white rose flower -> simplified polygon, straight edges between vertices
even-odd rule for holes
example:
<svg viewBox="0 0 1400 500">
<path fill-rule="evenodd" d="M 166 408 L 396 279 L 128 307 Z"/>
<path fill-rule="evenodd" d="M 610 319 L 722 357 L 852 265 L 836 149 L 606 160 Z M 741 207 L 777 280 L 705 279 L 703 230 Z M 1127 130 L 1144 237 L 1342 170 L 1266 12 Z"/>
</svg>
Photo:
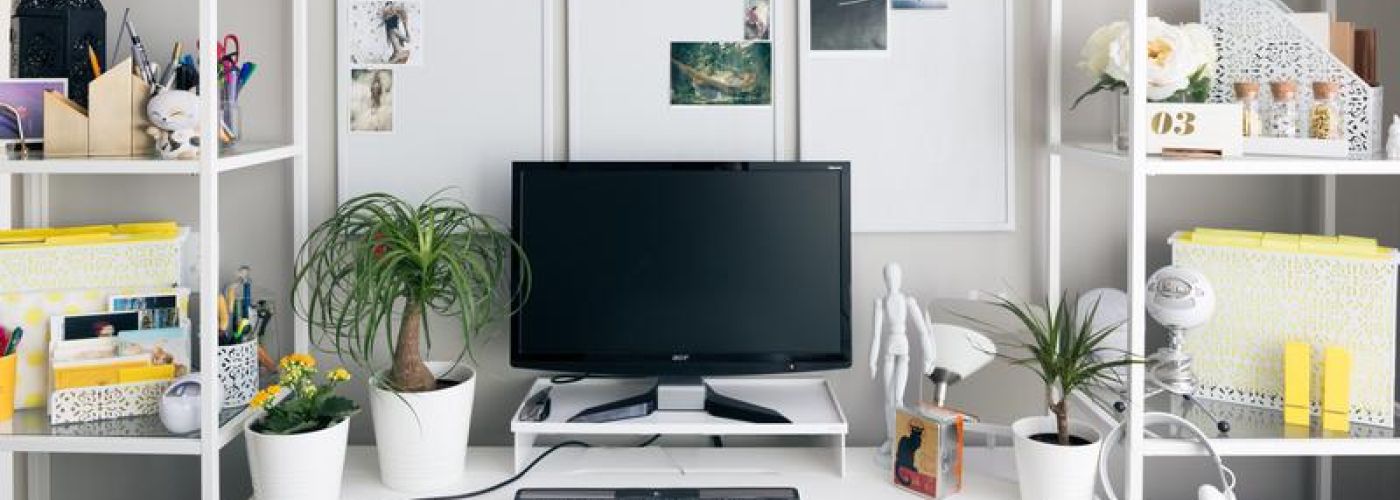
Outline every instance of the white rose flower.
<svg viewBox="0 0 1400 500">
<path fill-rule="evenodd" d="M 1204 25 L 1197 23 L 1190 23 L 1182 26 L 1181 28 L 1191 40 L 1196 51 L 1197 57 L 1205 68 L 1204 76 L 1213 78 L 1219 57 L 1217 47 L 1213 35 Z"/>
<path fill-rule="evenodd" d="M 1163 100 L 1190 86 L 1190 76 L 1204 64 L 1191 36 L 1182 29 L 1168 24 L 1157 18 L 1149 18 L 1148 25 L 1147 97 L 1151 100 Z M 1124 81 L 1129 79 L 1131 64 L 1131 32 L 1125 32 L 1113 44 L 1110 53 L 1111 60 L 1106 71 L 1111 75 Z M 1114 72 L 1121 72 L 1121 77 Z"/>
<path fill-rule="evenodd" d="M 1092 77 L 1096 79 L 1101 78 L 1105 73 L 1106 69 L 1110 62 L 1110 45 L 1130 30 L 1127 22 L 1119 21 L 1101 27 L 1094 32 L 1085 43 L 1081 51 L 1081 60 L 1078 66 L 1083 69 Z"/>
</svg>

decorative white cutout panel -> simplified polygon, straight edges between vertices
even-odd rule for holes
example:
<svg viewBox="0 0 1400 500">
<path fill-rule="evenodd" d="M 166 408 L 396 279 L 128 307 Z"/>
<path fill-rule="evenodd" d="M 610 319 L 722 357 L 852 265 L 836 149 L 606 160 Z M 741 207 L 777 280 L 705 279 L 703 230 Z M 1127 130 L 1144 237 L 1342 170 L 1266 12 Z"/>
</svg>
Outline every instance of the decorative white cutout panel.
<svg viewBox="0 0 1400 500">
<path fill-rule="evenodd" d="M 159 403 L 162 393 L 170 385 L 170 381 L 154 381 L 108 386 L 57 390 L 51 393 L 49 411 L 51 425 L 112 419 L 135 416 L 155 414 L 159 412 Z"/>
<path fill-rule="evenodd" d="M 1282 410 L 1283 350 L 1287 341 L 1304 341 L 1313 348 L 1311 402 L 1316 415 L 1320 398 L 1323 348 L 1330 346 L 1345 348 L 1352 356 L 1350 421 L 1390 427 L 1394 416 L 1397 270 L 1394 261 L 1333 257 L 1185 243 L 1173 240 L 1173 263 L 1200 270 L 1216 289 L 1218 303 L 1215 315 L 1208 324 L 1187 334 L 1184 348 L 1194 359 L 1193 368 L 1201 384 L 1199 397 Z"/>
<path fill-rule="evenodd" d="M 1312 41 L 1287 14 L 1292 13 L 1289 8 L 1277 0 L 1201 0 L 1202 22 L 1213 32 L 1221 57 L 1210 97 L 1211 102 L 1234 102 L 1233 83 L 1240 81 L 1257 81 L 1264 87 L 1260 97 L 1266 104 L 1272 100 L 1267 84 L 1272 81 L 1291 80 L 1298 82 L 1300 105 L 1310 104 L 1312 99 L 1311 83 L 1315 81 L 1333 81 L 1341 85 L 1340 98 L 1345 121 L 1344 137 L 1349 143 L 1352 156 L 1369 158 L 1380 151 L 1382 117 L 1380 95 L 1326 49 Z"/>
<path fill-rule="evenodd" d="M 258 390 L 258 384 L 257 341 L 250 341 L 239 344 L 218 347 L 219 375 L 223 396 L 223 407 L 228 408 L 246 406 L 251 400 Z"/>
</svg>

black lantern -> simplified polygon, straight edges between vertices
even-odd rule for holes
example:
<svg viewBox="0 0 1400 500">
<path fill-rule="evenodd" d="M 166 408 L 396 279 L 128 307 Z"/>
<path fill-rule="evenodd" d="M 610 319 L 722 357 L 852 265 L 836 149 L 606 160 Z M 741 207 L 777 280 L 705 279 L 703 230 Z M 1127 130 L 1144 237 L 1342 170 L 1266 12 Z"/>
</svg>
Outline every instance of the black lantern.
<svg viewBox="0 0 1400 500">
<path fill-rule="evenodd" d="M 18 0 L 13 12 L 11 40 L 13 76 L 23 78 L 66 78 L 69 82 L 69 96 L 82 105 L 87 106 L 88 84 L 95 78 L 88 54 L 89 46 L 94 50 L 101 65 L 106 68 L 106 12 L 100 0 Z"/>
</svg>

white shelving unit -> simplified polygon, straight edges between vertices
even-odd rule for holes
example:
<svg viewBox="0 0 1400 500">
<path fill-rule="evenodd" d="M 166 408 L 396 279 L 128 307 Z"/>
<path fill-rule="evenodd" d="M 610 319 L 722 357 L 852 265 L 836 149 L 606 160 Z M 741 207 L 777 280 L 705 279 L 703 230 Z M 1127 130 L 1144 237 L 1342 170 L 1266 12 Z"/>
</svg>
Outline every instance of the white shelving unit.
<svg viewBox="0 0 1400 500">
<path fill-rule="evenodd" d="M 1132 149 L 1126 153 L 1116 151 L 1111 144 L 1062 143 L 1064 18 L 1065 0 L 1050 0 L 1048 58 L 1049 69 L 1048 100 L 1047 289 L 1062 290 L 1062 175 L 1065 167 L 1094 169 L 1121 173 L 1131 194 L 1128 272 L 1131 314 L 1129 348 L 1135 355 L 1145 357 L 1146 314 L 1144 304 L 1144 290 L 1147 274 L 1147 199 L 1152 178 L 1162 176 L 1260 176 L 1283 175 L 1320 176 L 1323 180 L 1321 207 L 1324 232 L 1336 232 L 1336 175 L 1400 175 L 1400 160 L 1347 160 L 1257 156 L 1214 160 L 1175 160 L 1148 155 L 1139 145 L 1145 144 L 1147 120 L 1132 119 Z M 1283 456 L 1318 457 L 1316 499 L 1331 500 L 1331 456 L 1381 456 L 1400 455 L 1400 440 L 1391 429 L 1379 437 L 1352 435 L 1332 436 L 1315 429 L 1304 436 L 1284 436 L 1281 427 L 1263 426 L 1246 436 L 1232 430 L 1231 437 L 1212 438 L 1212 446 L 1224 456 Z M 1159 395 L 1150 402 L 1144 399 L 1144 366 L 1131 366 L 1125 416 L 1118 416 L 1081 396 L 1082 406 L 1093 408 L 1100 424 L 1114 425 L 1124 417 L 1128 423 L 1123 486 L 1128 500 L 1144 499 L 1144 457 L 1204 456 L 1204 449 L 1187 441 L 1161 438 L 1144 430 L 1141 417 L 1145 411 L 1165 411 L 1171 406 Z M 1145 89 L 1146 42 L 1145 29 L 1148 17 L 1148 0 L 1131 0 L 1134 54 L 1131 89 Z M 1133 99 L 1131 117 L 1144 116 L 1146 100 Z M 1330 12 L 1337 12 L 1334 0 L 1325 3 Z M 1147 92 L 1133 90 L 1130 95 L 1141 96 Z"/>
<path fill-rule="evenodd" d="M 288 144 L 243 144 L 221 153 L 215 147 L 206 147 L 199 161 L 164 161 L 151 158 L 0 158 L 0 193 L 5 194 L 0 213 L 0 229 L 11 226 L 10 185 L 22 186 L 25 196 L 21 225 L 36 228 L 47 225 L 47 180 L 49 175 L 186 175 L 198 177 L 199 214 L 197 227 L 201 265 L 199 269 L 199 358 L 203 367 L 201 375 L 205 386 L 217 386 L 217 305 L 220 253 L 220 182 L 222 174 L 246 168 L 288 165 L 292 170 L 292 222 L 294 243 L 304 240 L 308 232 L 308 73 L 308 0 L 292 0 L 284 4 L 291 18 L 292 136 Z M 166 433 L 155 416 L 123 420 L 122 431 L 95 427 L 89 432 L 74 426 L 50 427 L 43 410 L 21 410 L 13 421 L 0 428 L 0 500 L 47 500 L 49 491 L 47 457 L 48 453 L 75 453 L 200 456 L 201 499 L 220 499 L 219 451 L 236 437 L 255 412 L 247 409 L 220 411 L 221 404 L 207 390 L 201 402 L 201 431 L 195 436 L 177 436 Z M 198 0 L 200 89 L 217 89 L 216 45 L 220 37 L 218 0 Z M 203 92 L 201 98 L 203 108 L 202 145 L 218 144 L 218 92 Z M 27 491 L 18 491 L 14 468 L 17 453 L 29 453 Z M 305 325 L 296 321 L 294 331 L 294 350 L 305 353 L 308 346 Z M 0 70 L 8 75 L 9 67 L 0 62 Z M 9 61 L 7 45 L 0 58 Z"/>
</svg>

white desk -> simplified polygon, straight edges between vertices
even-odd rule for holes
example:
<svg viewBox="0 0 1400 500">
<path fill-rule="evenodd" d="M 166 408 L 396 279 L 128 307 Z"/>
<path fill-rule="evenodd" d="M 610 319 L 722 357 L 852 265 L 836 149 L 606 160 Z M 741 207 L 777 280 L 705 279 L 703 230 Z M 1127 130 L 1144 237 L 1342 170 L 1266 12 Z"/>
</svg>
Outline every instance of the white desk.
<svg viewBox="0 0 1400 500">
<path fill-rule="evenodd" d="M 839 500 L 916 499 L 920 497 L 895 488 L 887 479 L 888 473 L 877 468 L 871 458 L 874 450 L 867 448 L 848 448 L 848 469 L 845 479 L 832 472 L 829 455 L 821 449 L 801 448 L 650 448 L 563 448 L 545 459 L 519 482 L 482 498 L 496 500 L 513 499 L 516 489 L 523 487 L 727 487 L 796 487 L 804 500 Z M 371 447 L 356 446 L 348 449 L 342 497 L 348 500 L 375 500 L 408 499 L 413 496 L 389 490 L 380 484 L 375 450 Z M 476 447 L 469 452 L 467 477 L 458 485 L 432 494 L 449 494 L 477 490 L 500 482 L 511 475 L 513 450 L 505 447 L 491 448 Z M 1018 491 L 1013 483 L 970 472 L 964 476 L 964 492 L 954 498 L 958 500 L 1018 500 Z M 969 455 L 976 455 L 981 449 L 968 448 Z"/>
</svg>

